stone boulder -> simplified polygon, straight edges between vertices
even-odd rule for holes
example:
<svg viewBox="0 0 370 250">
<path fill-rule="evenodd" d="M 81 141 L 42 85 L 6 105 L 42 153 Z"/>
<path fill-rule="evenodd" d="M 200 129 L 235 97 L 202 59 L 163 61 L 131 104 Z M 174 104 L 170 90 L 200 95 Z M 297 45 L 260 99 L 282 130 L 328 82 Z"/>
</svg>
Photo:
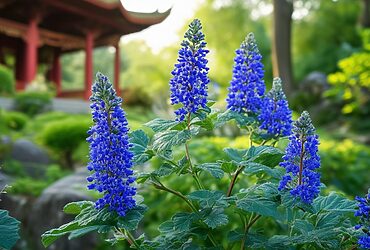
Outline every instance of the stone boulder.
<svg viewBox="0 0 370 250">
<path fill-rule="evenodd" d="M 43 176 L 45 169 L 46 165 L 50 164 L 50 159 L 46 151 L 41 148 L 32 142 L 28 140 L 24 139 L 19 139 L 13 143 L 10 154 L 11 159 L 15 160 L 19 162 L 23 165 L 27 175 L 36 178 Z"/>
<path fill-rule="evenodd" d="M 34 203 L 30 213 L 29 214 L 29 231 L 30 239 L 33 239 L 32 244 L 34 249 L 44 249 L 39 239 L 42 234 L 50 229 L 58 227 L 72 220 L 74 216 L 70 216 L 63 213 L 63 207 L 69 202 L 85 200 L 91 200 L 92 198 L 87 195 L 86 188 L 88 172 L 84 167 L 84 169 L 80 169 L 71 175 L 61 179 L 48 187 Z M 97 234 L 89 234 L 83 237 L 69 241 L 66 236 L 58 240 L 51 246 L 47 249 L 55 250 L 59 249 L 68 250 L 89 250 L 93 249 L 98 245 Z"/>
<path fill-rule="evenodd" d="M 314 71 L 307 75 L 302 81 L 299 86 L 301 90 L 306 91 L 313 95 L 319 96 L 321 95 L 323 91 L 327 90 L 329 87 L 326 74 L 322 73 L 323 72 Z"/>
</svg>

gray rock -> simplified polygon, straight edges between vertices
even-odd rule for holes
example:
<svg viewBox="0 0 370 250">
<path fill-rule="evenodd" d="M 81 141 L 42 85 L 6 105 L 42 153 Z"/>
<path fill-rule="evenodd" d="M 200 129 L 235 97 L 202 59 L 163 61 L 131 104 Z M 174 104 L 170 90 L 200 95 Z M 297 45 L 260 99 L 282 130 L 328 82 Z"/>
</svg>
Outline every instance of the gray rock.
<svg viewBox="0 0 370 250">
<path fill-rule="evenodd" d="M 4 188 L 12 182 L 12 178 L 1 172 L 0 173 L 0 191 L 4 190 Z M 1 200 L 1 195 L 0 198 Z"/>
<path fill-rule="evenodd" d="M 34 202 L 30 215 L 29 222 L 30 239 L 39 239 L 41 234 L 53 228 L 56 228 L 72 220 L 74 216 L 69 216 L 63 213 L 63 207 L 69 202 L 85 200 L 91 200 L 91 197 L 88 196 L 86 192 L 86 177 L 88 176 L 88 172 L 85 168 L 79 170 L 75 173 L 56 182 L 46 189 L 44 191 L 40 197 Z M 66 236 L 58 240 L 51 246 L 47 249 L 55 250 L 59 249 L 68 250 L 87 250 L 94 249 L 98 243 L 97 236 L 94 234 L 89 234 L 83 237 L 69 241 Z M 35 240 L 31 242 L 33 248 L 38 249 L 44 249 L 39 240 Z"/>
<path fill-rule="evenodd" d="M 24 167 L 26 174 L 32 177 L 37 178 L 42 177 L 44 174 L 46 165 L 50 164 L 50 159 L 46 151 L 41 148 L 32 142 L 28 140 L 24 139 L 19 139 L 12 144 L 10 155 L 11 159 L 19 162 Z"/>
<path fill-rule="evenodd" d="M 315 71 L 307 75 L 299 85 L 302 90 L 308 91 L 312 94 L 319 95 L 321 95 L 323 91 L 329 88 L 329 85 L 327 81 L 327 75 L 321 72 Z"/>
<path fill-rule="evenodd" d="M 50 160 L 47 153 L 42 149 L 29 140 L 24 139 L 20 139 L 16 141 L 15 141 L 12 147 L 12 150 L 11 155 L 12 159 L 23 162 L 38 163 L 45 164 L 49 164 Z"/>
</svg>

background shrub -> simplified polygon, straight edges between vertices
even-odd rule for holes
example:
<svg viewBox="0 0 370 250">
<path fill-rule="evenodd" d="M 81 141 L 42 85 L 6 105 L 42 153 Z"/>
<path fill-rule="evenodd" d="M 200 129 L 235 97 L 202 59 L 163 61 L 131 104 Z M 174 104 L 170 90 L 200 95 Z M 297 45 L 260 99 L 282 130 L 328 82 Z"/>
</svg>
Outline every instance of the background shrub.
<svg viewBox="0 0 370 250">
<path fill-rule="evenodd" d="M 19 131 L 23 129 L 26 125 L 28 121 L 28 117 L 24 114 L 19 112 L 11 111 L 7 111 L 9 112 L 4 112 L 4 116 L 3 114 L 4 121 L 7 127 L 12 130 Z"/>
<path fill-rule="evenodd" d="M 13 74 L 11 70 L 6 67 L 2 65 L 0 65 L 0 95 L 10 95 L 14 93 L 14 87 L 15 83 Z"/>
<path fill-rule="evenodd" d="M 15 99 L 15 106 L 16 110 L 20 111 L 29 115 L 32 116 L 47 110 L 47 107 L 51 104 L 51 100 L 52 96 L 50 93 L 46 92 L 22 92 L 24 93 L 20 93 L 16 94 Z"/>
<path fill-rule="evenodd" d="M 70 118 L 53 122 L 51 122 L 45 126 L 44 130 L 39 134 L 39 138 L 42 144 L 46 146 L 60 156 L 61 163 L 68 168 L 73 168 L 74 164 L 72 156 L 73 152 L 78 148 L 81 143 L 85 142 L 87 136 L 87 132 L 92 122 L 88 119 L 80 119 L 76 118 Z"/>
</svg>

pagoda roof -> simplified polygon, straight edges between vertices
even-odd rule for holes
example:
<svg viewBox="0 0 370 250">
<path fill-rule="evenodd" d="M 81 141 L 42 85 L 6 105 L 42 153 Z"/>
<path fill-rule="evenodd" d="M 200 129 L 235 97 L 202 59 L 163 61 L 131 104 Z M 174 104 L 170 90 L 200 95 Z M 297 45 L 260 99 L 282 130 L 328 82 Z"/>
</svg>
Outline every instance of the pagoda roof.
<svg viewBox="0 0 370 250">
<path fill-rule="evenodd" d="M 170 13 L 171 9 L 163 13 L 156 12 L 150 13 L 142 13 L 127 11 L 119 1 L 109 2 L 98 0 L 0 0 L 0 35 L 4 34 L 9 37 L 25 38 L 29 20 L 32 15 L 39 15 L 39 21 L 40 43 L 54 47 L 59 47 L 65 51 L 81 49 L 84 47 L 86 31 L 93 32 L 95 39 L 95 46 L 114 45 L 122 35 L 138 32 L 152 25 L 162 22 Z"/>
</svg>

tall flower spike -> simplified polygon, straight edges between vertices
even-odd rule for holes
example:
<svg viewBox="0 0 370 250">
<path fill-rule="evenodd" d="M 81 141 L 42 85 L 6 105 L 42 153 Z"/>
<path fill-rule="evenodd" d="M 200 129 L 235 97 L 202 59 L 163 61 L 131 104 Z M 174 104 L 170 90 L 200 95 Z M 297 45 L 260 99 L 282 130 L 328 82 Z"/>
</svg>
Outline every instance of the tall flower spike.
<svg viewBox="0 0 370 250">
<path fill-rule="evenodd" d="M 261 108 L 261 112 L 257 119 L 261 122 L 260 129 L 267 130 L 268 134 L 269 134 L 275 137 L 283 136 L 287 136 L 291 134 L 292 126 L 292 112 L 289 108 L 288 102 L 284 93 L 282 89 L 282 82 L 280 78 L 274 78 L 273 83 L 272 89 L 268 92 L 263 100 L 263 104 Z"/>
<path fill-rule="evenodd" d="M 258 114 L 262 103 L 262 97 L 265 91 L 265 86 L 263 78 L 264 76 L 264 67 L 261 61 L 262 57 L 258 49 L 253 33 L 249 33 L 246 38 L 242 43 L 239 49 L 236 50 L 236 55 L 234 59 L 233 74 L 230 84 L 228 96 L 226 100 L 228 109 L 241 113 L 246 113 L 250 112 Z"/>
<path fill-rule="evenodd" d="M 87 189 L 94 189 L 99 192 L 103 193 L 103 197 L 97 200 L 95 204 L 97 209 L 101 209 L 108 205 L 111 210 L 116 212 L 121 216 L 125 216 L 126 212 L 136 206 L 134 198 L 137 189 L 133 185 L 135 178 L 133 177 L 132 162 L 133 154 L 129 151 L 130 145 L 128 135 L 129 127 L 123 110 L 121 107 L 122 99 L 118 97 L 107 77 L 98 72 L 96 81 L 93 85 L 92 90 L 92 96 L 90 97 L 93 121 L 94 123 L 88 132 L 89 136 L 87 140 L 90 144 L 90 161 L 87 167 L 92 173 L 87 179 L 90 183 Z"/>
<path fill-rule="evenodd" d="M 359 229 L 361 229 L 364 234 L 359 238 L 358 243 L 360 247 L 366 249 L 370 249 L 370 188 L 369 191 L 366 197 L 356 197 L 356 201 L 358 202 L 358 208 L 356 212 L 355 211 L 355 216 L 360 217 L 360 221 L 358 225 L 354 228 Z"/>
<path fill-rule="evenodd" d="M 286 169 L 286 174 L 280 182 L 279 190 L 288 189 L 293 196 L 298 197 L 305 203 L 312 203 L 313 199 L 317 197 L 320 191 L 320 174 L 316 171 L 320 166 L 320 158 L 318 154 L 318 146 L 319 144 L 318 137 L 315 133 L 315 129 L 313 125 L 308 112 L 304 111 L 296 122 L 294 122 L 292 133 L 289 138 L 290 141 L 286 149 L 286 152 L 280 165 Z"/>
<path fill-rule="evenodd" d="M 201 30 L 202 26 L 199 20 L 195 19 L 190 23 L 188 31 L 185 33 L 183 42 L 181 43 L 182 47 L 178 52 L 179 56 L 177 60 L 177 64 L 172 72 L 173 77 L 170 81 L 171 99 L 171 105 L 182 103 L 182 107 L 175 111 L 178 120 L 182 121 L 187 116 L 192 113 L 196 113 L 200 108 L 205 108 L 207 101 L 207 86 L 209 82 L 208 73 L 209 69 L 207 66 L 208 61 L 205 57 L 209 51 L 205 49 L 206 43 L 204 40 L 204 35 Z"/>
</svg>

